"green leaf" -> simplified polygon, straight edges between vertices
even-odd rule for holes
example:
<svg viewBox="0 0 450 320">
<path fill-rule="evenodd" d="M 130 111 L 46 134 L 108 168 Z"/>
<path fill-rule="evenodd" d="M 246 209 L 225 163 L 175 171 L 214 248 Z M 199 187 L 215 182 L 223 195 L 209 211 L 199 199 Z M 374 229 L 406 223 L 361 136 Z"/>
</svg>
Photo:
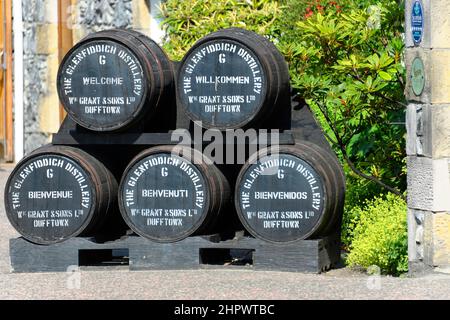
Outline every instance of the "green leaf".
<svg viewBox="0 0 450 320">
<path fill-rule="evenodd" d="M 384 71 L 378 71 L 378 74 L 383 80 L 390 81 L 392 80 L 392 76 L 388 73 Z"/>
<path fill-rule="evenodd" d="M 365 84 L 367 89 L 371 90 L 370 89 L 372 88 L 373 80 L 372 76 L 369 75 L 366 80 Z"/>
</svg>

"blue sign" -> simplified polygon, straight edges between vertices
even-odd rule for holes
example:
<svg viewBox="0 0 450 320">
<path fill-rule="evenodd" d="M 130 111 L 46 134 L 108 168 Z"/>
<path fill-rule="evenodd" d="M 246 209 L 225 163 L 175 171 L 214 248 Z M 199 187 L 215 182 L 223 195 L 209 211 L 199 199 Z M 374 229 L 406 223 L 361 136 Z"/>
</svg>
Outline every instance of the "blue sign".
<svg viewBox="0 0 450 320">
<path fill-rule="evenodd" d="M 418 0 L 413 3 L 411 18 L 411 27 L 412 37 L 415 45 L 419 45 L 420 44 L 422 40 L 423 30 L 423 9 L 421 1 Z"/>
</svg>

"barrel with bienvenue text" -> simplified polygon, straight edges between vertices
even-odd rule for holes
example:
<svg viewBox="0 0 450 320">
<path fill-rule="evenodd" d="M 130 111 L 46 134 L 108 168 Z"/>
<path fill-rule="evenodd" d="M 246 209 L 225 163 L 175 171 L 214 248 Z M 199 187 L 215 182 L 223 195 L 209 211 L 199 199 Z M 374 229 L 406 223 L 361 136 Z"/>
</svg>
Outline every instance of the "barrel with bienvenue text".
<svg viewBox="0 0 450 320">
<path fill-rule="evenodd" d="M 98 229 L 110 214 L 116 204 L 117 194 L 117 182 L 114 177 L 103 164 L 86 152 L 72 147 L 62 146 L 46 146 L 38 149 L 18 163 L 10 175 L 5 188 L 5 205 L 7 217 L 13 226 L 25 239 L 38 244 L 51 244 L 61 242 L 78 235 L 90 235 L 93 231 Z"/>
<path fill-rule="evenodd" d="M 79 42 L 66 54 L 59 68 L 57 80 L 58 93 L 62 104 L 70 117 L 78 124 L 88 129 L 96 131 L 116 131 L 126 129 L 144 119 L 151 119 L 158 113 L 169 112 L 164 109 L 169 107 L 164 102 L 165 97 L 173 95 L 173 71 L 171 63 L 160 47 L 151 39 L 135 31 L 127 30 L 107 30 L 91 34 Z"/>
<path fill-rule="evenodd" d="M 144 237 L 157 242 L 173 242 L 181 240 L 191 235 L 204 233 L 212 230 L 229 202 L 230 196 L 230 188 L 227 180 L 215 165 L 196 150 L 187 147 L 175 146 L 158 146 L 143 151 L 133 159 L 125 171 L 119 187 L 119 206 L 124 220 L 133 231 Z"/>
<path fill-rule="evenodd" d="M 257 126 L 273 114 L 278 112 L 282 95 L 289 94 L 289 74 L 286 62 L 281 54 L 269 40 L 253 32 L 237 28 L 229 28 L 212 33 L 198 41 L 187 53 L 181 62 L 177 80 L 177 96 L 179 102 L 191 120 L 199 122 L 206 128 L 215 128 L 223 130 Z"/>
<path fill-rule="evenodd" d="M 251 157 L 241 170 L 236 183 L 235 196 L 235 204 L 239 218 L 248 231 L 255 237 L 274 243 L 284 243 L 322 236 L 335 232 L 341 218 L 345 191 L 345 181 L 341 166 L 330 154 L 321 148 L 309 143 L 298 143 L 294 146 L 280 146 L 276 148 L 266 148 Z"/>
</svg>

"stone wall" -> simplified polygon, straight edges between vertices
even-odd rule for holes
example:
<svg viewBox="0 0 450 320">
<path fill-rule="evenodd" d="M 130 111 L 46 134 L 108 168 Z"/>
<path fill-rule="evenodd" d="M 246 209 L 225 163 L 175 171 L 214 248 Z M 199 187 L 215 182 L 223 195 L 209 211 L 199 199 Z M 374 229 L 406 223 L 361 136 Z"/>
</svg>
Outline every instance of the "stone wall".
<svg viewBox="0 0 450 320">
<path fill-rule="evenodd" d="M 50 125 L 54 122 L 51 101 L 48 99 L 55 93 L 54 84 L 54 77 L 52 80 L 53 66 L 57 61 L 57 36 L 56 32 L 57 11 L 50 3 L 54 1 L 36 0 L 23 0 L 24 44 L 24 59 L 23 63 L 24 73 L 24 129 L 25 139 L 24 143 L 25 153 L 28 153 L 37 147 L 49 142 L 49 133 L 55 131 L 57 127 Z M 57 101 L 53 101 L 57 107 Z"/>
<path fill-rule="evenodd" d="M 408 207 L 409 251 L 410 269 L 412 273 L 428 270 L 450 270 L 450 111 L 450 7 L 447 0 L 420 0 L 423 11 L 422 40 L 414 42 L 412 31 L 413 7 L 418 0 L 406 0 L 406 50 L 407 82 L 405 94 L 410 103 L 407 110 L 407 129 Z M 423 72 L 420 66 L 423 63 Z"/>
<path fill-rule="evenodd" d="M 50 142 L 52 134 L 57 132 L 59 125 L 59 102 L 56 90 L 56 77 L 59 64 L 58 29 L 58 0 L 22 0 L 23 10 L 24 34 L 24 128 L 24 140 L 25 155 L 38 147 Z M 72 30 L 73 42 L 77 42 L 86 35 L 92 32 L 114 28 L 132 28 L 150 36 L 150 28 L 151 14 L 150 9 L 152 4 L 150 0 L 72 0 L 72 4 L 67 10 L 69 17 L 68 27 Z"/>
<path fill-rule="evenodd" d="M 74 38 L 76 42 L 86 35 L 90 33 L 113 28 L 129 28 L 132 24 L 132 0 L 127 0 L 79 0 L 73 4 Z"/>
<path fill-rule="evenodd" d="M 150 35 L 151 3 L 159 1 L 143 0 L 72 0 L 72 7 L 71 11 L 73 24 L 73 35 L 75 43 L 88 34 L 94 32 L 114 28 L 132 28 L 145 34 Z"/>
</svg>

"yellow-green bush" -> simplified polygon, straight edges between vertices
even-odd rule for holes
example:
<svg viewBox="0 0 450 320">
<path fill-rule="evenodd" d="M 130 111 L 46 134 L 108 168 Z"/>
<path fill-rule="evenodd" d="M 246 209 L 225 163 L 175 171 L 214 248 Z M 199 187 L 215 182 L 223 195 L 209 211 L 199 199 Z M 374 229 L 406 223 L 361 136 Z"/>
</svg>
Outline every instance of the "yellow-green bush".
<svg viewBox="0 0 450 320">
<path fill-rule="evenodd" d="M 392 194 L 388 194 L 366 202 L 365 206 L 353 208 L 351 214 L 352 220 L 348 225 L 352 232 L 353 240 L 350 246 L 350 252 L 347 258 L 347 264 L 351 266 L 359 266 L 367 268 L 373 265 L 378 265 L 383 273 L 398 275 L 407 271 L 408 267 L 407 244 L 407 222 L 406 224 L 407 210 L 406 203 L 402 198 Z"/>
</svg>

